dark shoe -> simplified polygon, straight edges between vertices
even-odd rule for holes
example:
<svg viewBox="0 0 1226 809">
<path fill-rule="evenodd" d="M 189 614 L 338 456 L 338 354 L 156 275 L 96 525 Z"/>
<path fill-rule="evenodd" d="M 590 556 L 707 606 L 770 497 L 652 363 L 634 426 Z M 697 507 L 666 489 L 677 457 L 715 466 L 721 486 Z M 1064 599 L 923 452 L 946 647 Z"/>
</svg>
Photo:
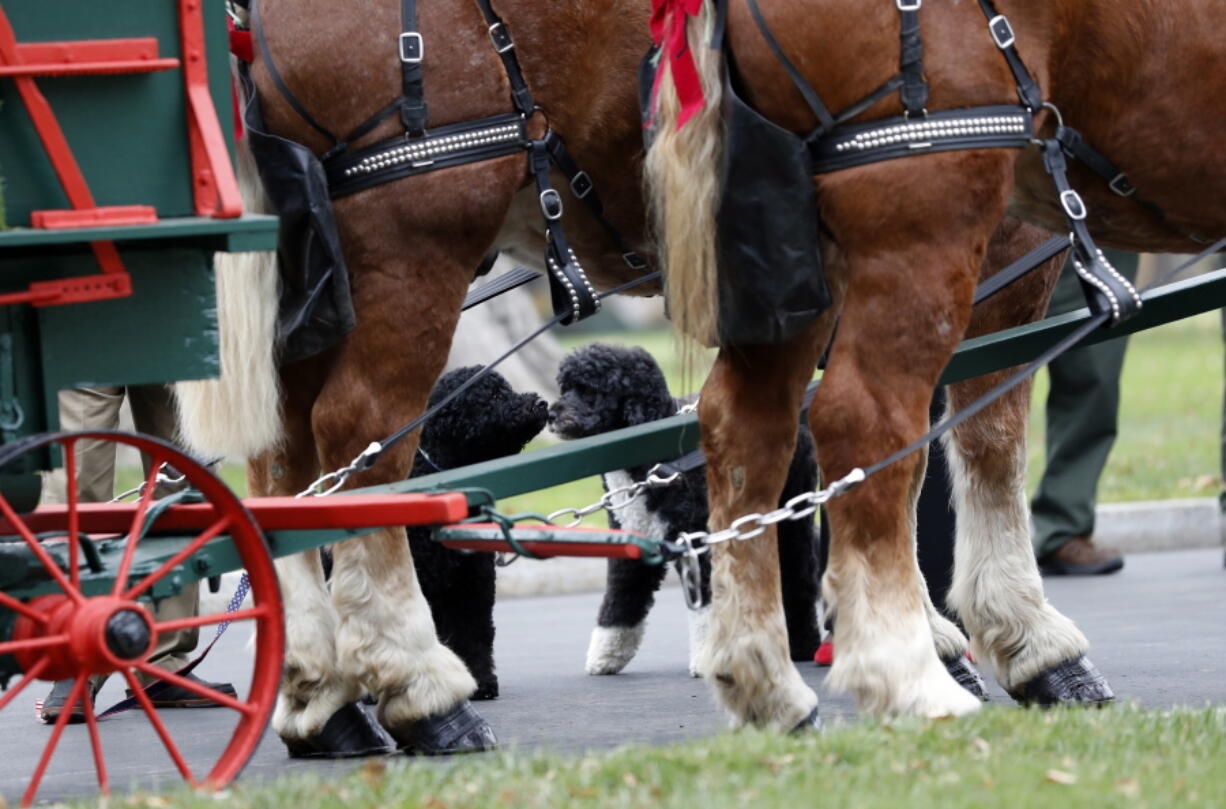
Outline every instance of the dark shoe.
<svg viewBox="0 0 1226 809">
<path fill-rule="evenodd" d="M 71 693 L 75 681 L 70 679 L 55 682 L 51 691 L 42 704 L 39 710 L 39 715 L 42 721 L 49 724 L 55 722 L 60 715 Z M 67 720 L 69 724 L 84 723 L 86 720 L 85 713 L 79 701 L 74 707 Z M 89 692 L 88 697 L 92 702 L 95 695 L 95 691 L 92 684 L 87 687 Z"/>
<path fill-rule="evenodd" d="M 221 707 L 220 704 L 204 696 L 167 682 L 161 682 L 152 690 L 147 689 L 154 708 L 206 708 Z M 189 672 L 185 678 L 230 697 L 237 698 L 236 690 L 230 683 L 212 683 L 204 681 Z M 126 690 L 126 696 L 131 697 L 133 692 Z"/>
<path fill-rule="evenodd" d="M 1124 559 L 1121 553 L 1115 549 L 1097 546 L 1088 537 L 1078 537 L 1070 540 L 1056 551 L 1040 560 L 1039 566 L 1042 572 L 1049 575 L 1095 575 L 1115 573 L 1124 567 Z"/>
</svg>

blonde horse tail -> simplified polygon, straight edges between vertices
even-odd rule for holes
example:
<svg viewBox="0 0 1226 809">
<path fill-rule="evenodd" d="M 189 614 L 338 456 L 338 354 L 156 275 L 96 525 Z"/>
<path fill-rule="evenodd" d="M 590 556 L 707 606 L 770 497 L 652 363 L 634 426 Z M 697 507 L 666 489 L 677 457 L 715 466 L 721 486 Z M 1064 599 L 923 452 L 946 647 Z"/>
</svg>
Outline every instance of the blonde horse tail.
<svg viewBox="0 0 1226 809">
<path fill-rule="evenodd" d="M 705 105 L 678 130 L 680 104 L 671 76 L 660 76 L 654 112 L 655 138 L 645 160 L 645 173 L 666 281 L 669 313 L 676 329 L 706 345 L 714 345 L 717 337 L 717 249 L 716 217 L 721 193 L 720 176 L 724 135 L 721 113 L 722 81 L 722 50 L 708 47 L 715 16 L 714 3 L 707 1 L 698 15 L 687 19 L 687 39 L 697 67 L 705 97 Z M 661 57 L 659 71 L 668 71 L 668 60 Z"/>
<path fill-rule="evenodd" d="M 249 458 L 280 442 L 282 433 L 279 378 L 274 356 L 274 343 L 279 289 L 275 252 L 215 253 L 221 375 L 219 379 L 181 382 L 174 386 L 178 408 L 180 441 L 192 452 L 209 457 L 223 456 L 234 461 Z M 263 192 L 253 157 L 244 138 L 237 147 L 237 173 L 246 211 L 270 214 L 271 206 Z"/>
</svg>

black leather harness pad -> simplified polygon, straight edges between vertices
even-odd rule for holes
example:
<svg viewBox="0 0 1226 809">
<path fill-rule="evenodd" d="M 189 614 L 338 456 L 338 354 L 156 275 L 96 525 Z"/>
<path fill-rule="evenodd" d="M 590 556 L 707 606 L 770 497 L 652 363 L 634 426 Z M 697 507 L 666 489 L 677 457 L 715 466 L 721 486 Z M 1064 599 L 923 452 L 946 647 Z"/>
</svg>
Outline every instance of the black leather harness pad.
<svg viewBox="0 0 1226 809">
<path fill-rule="evenodd" d="M 329 348 L 355 327 L 356 321 L 350 287 L 324 169 L 316 155 L 307 147 L 266 132 L 257 97 L 244 67 L 242 72 L 247 99 L 244 117 L 247 135 L 264 188 L 280 220 L 277 255 L 281 288 L 276 333 L 277 361 L 282 364 L 305 358 Z"/>
<path fill-rule="evenodd" d="M 818 209 L 808 147 L 802 138 L 766 119 L 742 100 L 726 78 L 723 96 L 724 140 L 722 164 L 722 194 L 717 216 L 719 269 L 719 341 L 721 345 L 779 343 L 794 336 L 830 306 L 831 300 L 821 261 Z"/>
</svg>

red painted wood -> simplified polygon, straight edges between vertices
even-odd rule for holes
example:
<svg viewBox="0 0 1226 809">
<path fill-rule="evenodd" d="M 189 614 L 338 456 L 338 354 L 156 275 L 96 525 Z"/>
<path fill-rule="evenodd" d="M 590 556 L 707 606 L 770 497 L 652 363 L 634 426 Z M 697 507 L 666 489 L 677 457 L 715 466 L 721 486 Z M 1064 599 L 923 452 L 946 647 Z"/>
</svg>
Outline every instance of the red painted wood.
<svg viewBox="0 0 1226 809">
<path fill-rule="evenodd" d="M 642 559 L 642 549 L 633 543 L 619 544 L 561 542 L 543 542 L 527 540 L 517 542 L 526 551 L 542 558 L 565 557 L 580 557 L 638 559 Z M 445 547 L 458 550 L 466 550 L 484 552 L 514 552 L 513 548 L 504 540 L 476 540 L 446 539 L 439 543 Z"/>
<path fill-rule="evenodd" d="M 51 229 L 63 229 L 85 227 L 135 225 L 156 223 L 158 218 L 154 207 L 143 205 L 122 205 L 97 207 L 80 210 L 40 210 L 31 212 L 31 226 L 36 228 Z"/>
<path fill-rule="evenodd" d="M 209 90 L 205 51 L 204 24 L 200 0 L 179 0 L 181 48 L 183 58 L 183 71 L 188 111 L 188 125 L 195 209 L 198 215 L 219 218 L 236 218 L 242 214 L 242 202 L 237 183 L 229 158 L 229 152 Z"/>
<path fill-rule="evenodd" d="M 153 37 L 28 43 L 18 43 L 15 51 L 20 64 L 0 65 L 0 76 L 62 76 L 95 74 L 155 72 L 180 67 L 178 58 L 158 58 L 158 40 Z"/>
<path fill-rule="evenodd" d="M 309 498 L 278 497 L 248 498 L 241 501 L 264 531 L 372 527 L 453 523 L 468 516 L 467 498 L 462 493 L 431 495 L 421 494 L 381 495 L 337 495 Z M 77 508 L 80 530 L 86 533 L 120 533 L 128 531 L 132 525 L 136 507 L 135 503 L 81 503 Z M 213 506 L 206 503 L 170 507 L 158 520 L 156 526 L 159 531 L 202 531 L 217 519 Z M 68 516 L 67 505 L 41 507 L 21 518 L 33 533 L 66 530 Z M 8 519 L 0 519 L 0 533 L 14 532 Z"/>
</svg>

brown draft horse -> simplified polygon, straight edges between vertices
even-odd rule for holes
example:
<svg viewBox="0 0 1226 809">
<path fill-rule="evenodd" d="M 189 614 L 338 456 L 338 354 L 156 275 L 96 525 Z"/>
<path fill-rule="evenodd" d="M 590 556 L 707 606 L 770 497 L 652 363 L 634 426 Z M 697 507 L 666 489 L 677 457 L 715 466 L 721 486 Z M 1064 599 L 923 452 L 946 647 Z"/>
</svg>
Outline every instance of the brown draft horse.
<svg viewBox="0 0 1226 809">
<path fill-rule="evenodd" d="M 819 351 L 841 317 L 827 371 L 809 415 L 824 478 L 830 482 L 887 456 L 925 432 L 931 389 L 961 337 L 1041 312 L 1043 295 L 972 314 L 972 292 L 994 232 L 1007 211 L 1058 233 L 1066 229 L 1053 189 L 1034 149 L 956 151 L 881 162 L 816 177 L 836 305 L 819 322 L 785 345 L 724 347 L 702 393 L 700 413 L 709 465 L 712 529 L 724 528 L 737 516 L 773 509 L 793 446 L 792 418 Z M 1017 48 L 1048 99 L 1095 146 L 1131 175 L 1141 195 L 1165 210 L 1166 223 L 1079 166 L 1070 175 L 1089 206 L 1092 232 L 1106 244 L 1132 250 L 1197 252 L 1186 232 L 1216 239 L 1226 228 L 1226 156 L 1218 147 L 1225 116 L 1226 50 L 1212 28 L 1217 4 L 1208 0 L 999 0 L 1017 34 Z M 1109 697 L 1105 681 L 1083 662 L 1088 643 L 1080 631 L 1046 602 L 1031 547 L 1024 483 L 1024 434 L 1029 391 L 1022 386 L 951 433 L 948 444 L 959 524 L 951 601 L 969 633 L 973 652 L 1014 696 L 1073 702 Z M 838 609 L 832 686 L 853 691 L 862 707 L 876 714 L 958 715 L 978 706 L 938 661 L 966 649 L 960 634 L 934 617 L 918 575 L 913 546 L 915 498 L 926 460 L 918 453 L 887 468 L 829 506 L 834 537 L 823 595 Z M 741 719 L 788 729 L 808 716 L 818 700 L 788 662 L 774 544 L 769 537 L 715 546 L 712 627 L 705 670 L 721 702 Z M 672 314 L 708 335 L 713 315 L 713 206 L 721 133 L 718 113 L 720 53 L 704 46 L 712 12 L 709 4 L 687 23 L 689 47 L 696 55 L 709 105 L 678 132 L 676 89 L 664 80 L 657 107 L 659 135 L 646 167 L 659 207 Z M 900 17 L 894 3 L 844 0 L 762 0 L 762 14 L 783 48 L 832 111 L 843 109 L 898 72 Z M 931 110 L 1017 102 L 1016 85 L 975 2 L 929 2 L 919 11 Z M 727 24 L 729 47 L 748 102 L 771 120 L 798 133 L 811 130 L 815 121 L 741 0 L 732 0 Z M 1001 378 L 997 375 L 951 386 L 949 407 L 956 411 Z M 897 94 L 857 117 L 856 121 L 901 114 Z M 1044 113 L 1038 132 L 1049 132 L 1054 122 Z"/>
<path fill-rule="evenodd" d="M 274 370 L 269 347 L 275 315 L 275 281 L 268 261 L 246 257 L 218 269 L 225 375 L 221 386 L 199 383 L 183 386 L 178 393 L 185 438 L 201 452 L 247 457 L 252 495 L 293 495 L 352 460 L 369 442 L 388 435 L 420 414 L 447 357 L 463 297 L 483 256 L 494 247 L 539 264 L 543 243 L 543 224 L 524 153 L 400 179 L 338 200 L 335 207 L 359 324 L 333 350 L 293 364 Z M 287 613 L 287 657 L 274 728 L 292 750 L 324 754 L 358 753 L 362 744 L 335 743 L 352 711 L 336 713 L 366 692 L 378 698 L 378 719 L 401 746 L 422 750 L 423 719 L 437 720 L 439 753 L 483 747 L 489 740 L 464 709 L 475 682 L 458 657 L 440 644 L 417 582 L 403 529 L 390 529 L 336 545 L 330 593 L 322 580 L 318 551 L 277 562 Z M 565 5 L 496 0 L 539 110 L 529 121 L 531 137 L 541 138 L 548 126 L 561 134 L 572 157 L 594 180 L 610 220 L 639 255 L 650 256 L 640 182 L 642 142 L 635 79 L 638 64 L 649 45 L 647 0 L 599 0 Z M 397 39 L 400 31 L 400 0 L 375 0 L 339 5 L 333 0 L 259 0 L 263 29 L 277 68 L 294 95 L 327 129 L 348 132 L 401 92 Z M 474 0 L 425 0 L 418 4 L 419 27 L 425 42 L 424 81 L 430 128 L 513 111 L 507 75 Z M 564 218 L 568 237 L 593 283 L 606 289 L 638 277 L 581 202 L 567 195 Z M 258 54 L 251 70 L 269 131 L 323 153 L 330 145 L 288 106 Z M 349 488 L 404 480 L 417 444 L 415 437 L 396 446 L 373 469 L 350 479 Z M 404 133 L 394 115 L 355 146 Z M 470 733 L 455 733 L 467 721 Z"/>
</svg>

